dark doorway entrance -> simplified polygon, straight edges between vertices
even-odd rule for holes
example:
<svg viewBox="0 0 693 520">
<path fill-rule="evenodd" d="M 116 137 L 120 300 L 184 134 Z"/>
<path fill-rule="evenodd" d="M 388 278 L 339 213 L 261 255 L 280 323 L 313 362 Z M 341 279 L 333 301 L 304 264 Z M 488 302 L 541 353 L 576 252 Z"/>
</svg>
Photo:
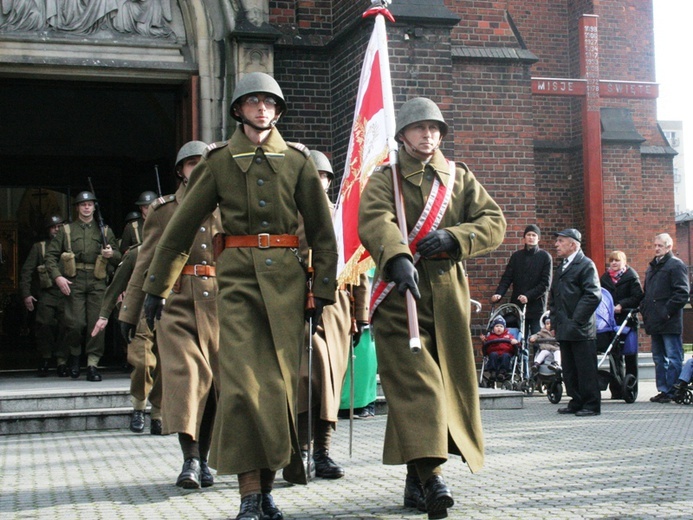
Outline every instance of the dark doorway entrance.
<svg viewBox="0 0 693 520">
<path fill-rule="evenodd" d="M 181 130 L 180 121 L 187 120 L 187 114 L 182 114 L 184 86 L 70 81 L 47 81 L 3 78 L 0 88 L 0 224 L 14 233 L 16 244 L 5 244 L 4 258 L 15 261 L 16 266 L 4 265 L 6 269 L 16 268 L 15 280 L 2 279 L 0 286 L 0 370 L 34 368 L 38 359 L 29 330 L 30 317 L 25 311 L 18 295 L 16 276 L 32 243 L 41 237 L 44 216 L 40 213 L 51 211 L 46 205 L 47 194 L 57 201 L 63 217 L 71 218 L 70 198 L 80 191 L 89 189 L 88 177 L 92 180 L 105 221 L 119 237 L 122 231 L 126 214 L 137 209 L 134 203 L 140 192 L 147 190 L 157 191 L 154 165 L 158 166 L 163 194 L 175 191 L 173 164 Z M 102 364 L 120 363 L 123 356 L 120 346 L 116 345 L 115 334 L 110 331 Z M 27 200 L 32 200 L 31 211 L 27 210 Z"/>
</svg>

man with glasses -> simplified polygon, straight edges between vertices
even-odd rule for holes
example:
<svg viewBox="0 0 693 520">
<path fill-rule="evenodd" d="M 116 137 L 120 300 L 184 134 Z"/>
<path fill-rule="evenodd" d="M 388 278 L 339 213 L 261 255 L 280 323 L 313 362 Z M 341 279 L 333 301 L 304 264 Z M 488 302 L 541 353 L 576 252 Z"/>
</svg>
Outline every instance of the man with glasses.
<svg viewBox="0 0 693 520">
<path fill-rule="evenodd" d="M 673 387 L 681 372 L 683 361 L 682 335 L 683 329 L 683 308 L 689 300 L 689 288 L 688 269 L 680 259 L 674 256 L 672 251 L 673 243 L 672 237 L 666 233 L 660 233 L 654 239 L 655 258 L 650 262 L 646 272 L 643 298 L 640 307 L 646 331 L 651 337 L 651 348 L 655 369 L 656 384 L 659 393 L 649 400 L 653 402 L 666 403 L 671 401 L 675 391 Z"/>
<path fill-rule="evenodd" d="M 276 470 L 286 468 L 285 477 L 296 483 L 307 483 L 295 426 L 298 371 L 304 336 L 304 312 L 306 300 L 306 273 L 298 251 L 299 214 L 311 217 L 305 220 L 306 241 L 312 252 L 314 306 L 307 313 L 316 329 L 324 306 L 335 302 L 337 251 L 330 213 L 320 178 L 308 151 L 300 144 L 286 143 L 274 125 L 287 107 L 278 83 L 266 73 L 255 72 L 242 76 L 232 95 L 231 114 L 240 124 L 228 141 L 210 145 L 190 177 L 186 195 L 159 242 L 145 282 L 145 312 L 150 322 L 167 310 L 164 301 L 186 259 L 196 231 L 206 215 L 219 206 L 224 234 L 215 243 L 218 288 L 219 347 L 218 387 L 220 391 L 209 464 L 221 474 L 238 474 L 241 503 L 237 520 L 279 520 L 284 517 L 271 496 Z"/>
</svg>

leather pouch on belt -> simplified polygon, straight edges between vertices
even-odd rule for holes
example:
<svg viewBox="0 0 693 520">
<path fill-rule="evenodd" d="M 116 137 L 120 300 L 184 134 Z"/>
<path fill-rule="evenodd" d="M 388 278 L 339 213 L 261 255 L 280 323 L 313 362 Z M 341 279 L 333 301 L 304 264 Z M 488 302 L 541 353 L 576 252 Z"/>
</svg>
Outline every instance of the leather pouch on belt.
<svg viewBox="0 0 693 520">
<path fill-rule="evenodd" d="M 212 240 L 213 244 L 213 257 L 216 262 L 217 259 L 225 249 L 225 241 L 226 235 L 223 233 L 218 233 L 214 235 Z"/>
<path fill-rule="evenodd" d="M 76 269 L 75 254 L 72 252 L 63 252 L 61 255 L 61 260 L 63 271 L 64 276 L 69 277 L 76 277 Z"/>
<path fill-rule="evenodd" d="M 38 275 L 40 287 L 42 289 L 47 289 L 53 286 L 53 282 L 50 277 L 46 269 L 45 265 L 39 265 L 37 268 Z"/>
<path fill-rule="evenodd" d="M 95 279 L 101 280 L 106 278 L 107 274 L 107 266 L 108 260 L 100 254 L 96 259 L 93 273 Z"/>
</svg>

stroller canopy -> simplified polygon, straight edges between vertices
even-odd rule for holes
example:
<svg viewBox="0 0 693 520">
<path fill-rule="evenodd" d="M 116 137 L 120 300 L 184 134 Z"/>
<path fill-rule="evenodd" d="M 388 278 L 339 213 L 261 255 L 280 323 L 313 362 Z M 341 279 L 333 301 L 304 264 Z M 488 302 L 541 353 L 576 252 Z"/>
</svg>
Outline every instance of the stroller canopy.
<svg viewBox="0 0 693 520">
<path fill-rule="evenodd" d="M 597 333 L 613 332 L 618 329 L 614 316 L 614 304 L 612 295 L 605 289 L 601 287 L 602 299 L 595 312 L 596 318 Z"/>
</svg>

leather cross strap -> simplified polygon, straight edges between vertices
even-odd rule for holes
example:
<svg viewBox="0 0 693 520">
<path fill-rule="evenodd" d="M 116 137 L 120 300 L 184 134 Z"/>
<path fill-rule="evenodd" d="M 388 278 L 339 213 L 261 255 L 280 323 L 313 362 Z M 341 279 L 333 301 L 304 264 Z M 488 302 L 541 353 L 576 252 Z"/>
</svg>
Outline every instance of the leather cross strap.
<svg viewBox="0 0 693 520">
<path fill-rule="evenodd" d="M 224 244 L 226 248 L 255 248 L 264 249 L 277 247 L 284 248 L 299 248 L 299 240 L 298 236 L 285 234 L 279 235 L 272 235 L 265 233 L 256 235 L 229 235 L 225 236 Z"/>
<path fill-rule="evenodd" d="M 185 265 L 182 270 L 181 275 L 187 275 L 201 277 L 216 277 L 216 271 L 215 266 L 208 265 L 204 264 L 196 264 L 194 265 Z"/>
</svg>

